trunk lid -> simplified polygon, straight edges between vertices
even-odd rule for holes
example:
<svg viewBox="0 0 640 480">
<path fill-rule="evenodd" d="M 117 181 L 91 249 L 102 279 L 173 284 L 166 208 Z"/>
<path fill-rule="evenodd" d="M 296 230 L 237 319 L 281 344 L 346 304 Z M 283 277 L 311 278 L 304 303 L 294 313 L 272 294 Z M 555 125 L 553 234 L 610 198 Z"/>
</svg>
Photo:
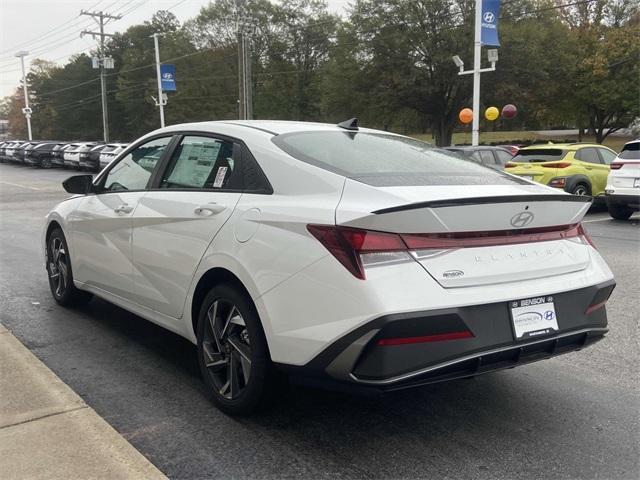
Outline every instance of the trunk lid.
<svg viewBox="0 0 640 480">
<path fill-rule="evenodd" d="M 590 206 L 590 200 L 558 192 L 553 189 L 536 185 L 506 185 L 374 187 L 347 178 L 342 198 L 336 211 L 336 224 L 355 228 L 404 234 L 425 234 L 445 240 L 436 248 L 409 245 L 412 255 L 438 283 L 447 288 L 500 283 L 537 278 L 582 270 L 589 264 L 590 257 L 588 244 L 581 237 L 565 238 L 557 231 L 565 231 L 579 223 Z"/>
</svg>

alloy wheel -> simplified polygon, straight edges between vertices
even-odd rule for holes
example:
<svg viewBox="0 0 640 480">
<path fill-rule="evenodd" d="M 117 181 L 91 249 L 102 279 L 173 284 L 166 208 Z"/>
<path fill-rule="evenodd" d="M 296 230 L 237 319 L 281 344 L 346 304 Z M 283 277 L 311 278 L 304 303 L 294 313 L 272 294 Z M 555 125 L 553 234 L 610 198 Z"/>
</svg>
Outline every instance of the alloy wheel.
<svg viewBox="0 0 640 480">
<path fill-rule="evenodd" d="M 212 303 L 208 309 L 202 347 L 204 358 L 204 364 L 219 394 L 227 400 L 235 400 L 240 396 L 247 386 L 250 378 L 252 357 L 249 337 L 245 322 L 238 308 L 230 301 L 219 299 Z"/>
<path fill-rule="evenodd" d="M 587 188 L 582 185 L 578 185 L 575 189 L 574 194 L 576 195 L 583 196 L 587 194 Z"/>
<path fill-rule="evenodd" d="M 50 243 L 50 256 L 48 265 L 49 269 L 49 276 L 55 288 L 55 295 L 59 297 L 63 296 L 68 284 L 68 278 L 67 255 L 64 245 L 61 239 L 53 236 Z"/>
</svg>

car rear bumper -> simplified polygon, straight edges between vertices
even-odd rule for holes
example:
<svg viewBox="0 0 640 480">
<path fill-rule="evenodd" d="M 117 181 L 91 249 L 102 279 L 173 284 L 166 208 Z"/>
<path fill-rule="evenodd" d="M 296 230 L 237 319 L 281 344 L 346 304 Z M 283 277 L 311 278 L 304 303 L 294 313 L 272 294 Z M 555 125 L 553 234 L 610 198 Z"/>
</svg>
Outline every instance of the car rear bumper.
<svg viewBox="0 0 640 480">
<path fill-rule="evenodd" d="M 615 286 L 614 280 L 600 284 L 553 295 L 558 321 L 559 331 L 540 337 L 517 341 L 514 337 L 508 302 L 503 302 L 440 310 L 383 316 L 365 324 L 334 342 L 304 366 L 282 366 L 297 379 L 317 384 L 326 383 L 380 390 L 392 390 L 476 375 L 529 363 L 584 348 L 603 338 L 607 331 L 607 318 L 604 304 Z M 422 343 L 387 345 L 378 343 L 382 339 L 404 337 L 447 338 L 447 333 L 451 339 Z M 473 336 L 456 339 L 452 332 L 470 331 Z"/>
<path fill-rule="evenodd" d="M 607 205 L 626 206 L 636 210 L 640 210 L 640 188 L 637 194 L 607 194 L 605 198 Z"/>
</svg>

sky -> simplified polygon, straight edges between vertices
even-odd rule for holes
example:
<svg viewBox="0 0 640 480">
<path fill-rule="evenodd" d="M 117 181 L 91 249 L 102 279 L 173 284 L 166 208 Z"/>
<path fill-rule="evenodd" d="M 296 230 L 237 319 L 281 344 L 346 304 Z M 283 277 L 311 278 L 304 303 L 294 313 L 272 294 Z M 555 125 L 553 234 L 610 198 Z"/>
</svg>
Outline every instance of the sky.
<svg viewBox="0 0 640 480">
<path fill-rule="evenodd" d="M 71 55 L 89 50 L 97 44 L 90 36 L 79 37 L 80 30 L 94 30 L 96 26 L 91 17 L 78 15 L 82 9 L 94 11 L 103 10 L 110 13 L 123 15 L 122 19 L 109 23 L 105 30 L 106 34 L 125 30 L 130 26 L 150 19 L 156 10 L 169 10 L 177 16 L 180 21 L 184 21 L 195 16 L 203 6 L 208 4 L 210 0 L 4 0 L 0 0 L 0 98 L 12 93 L 19 84 L 21 76 L 20 60 L 14 56 L 16 52 L 23 50 L 29 51 L 31 55 L 25 58 L 27 70 L 30 58 L 40 58 L 63 64 Z M 327 0 L 330 11 L 342 15 L 350 0 Z"/>
</svg>

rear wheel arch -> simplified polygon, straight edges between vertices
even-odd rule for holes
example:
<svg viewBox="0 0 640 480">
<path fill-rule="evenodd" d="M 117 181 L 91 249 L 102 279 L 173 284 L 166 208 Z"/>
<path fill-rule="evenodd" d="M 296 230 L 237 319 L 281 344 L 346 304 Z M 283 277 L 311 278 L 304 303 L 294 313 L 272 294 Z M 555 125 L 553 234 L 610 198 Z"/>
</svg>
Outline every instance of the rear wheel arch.
<svg viewBox="0 0 640 480">
<path fill-rule="evenodd" d="M 46 232 L 45 239 L 48 241 L 52 233 L 55 229 L 59 229 L 63 231 L 64 234 L 64 231 L 61 226 L 56 220 L 52 220 L 49 224 Z"/>
<path fill-rule="evenodd" d="M 588 195 L 592 195 L 592 184 L 589 178 L 585 175 L 579 174 L 575 175 L 567 176 L 565 190 L 570 193 L 573 193 L 576 188 L 580 185 L 584 185 L 588 191 Z"/>
<path fill-rule="evenodd" d="M 216 267 L 205 272 L 200 278 L 194 290 L 191 305 L 191 323 L 195 337 L 197 330 L 198 319 L 202 303 L 210 290 L 217 285 L 224 284 L 228 284 L 233 286 L 247 296 L 257 311 L 255 304 L 251 295 L 241 280 L 232 272 L 226 268 Z"/>
</svg>

